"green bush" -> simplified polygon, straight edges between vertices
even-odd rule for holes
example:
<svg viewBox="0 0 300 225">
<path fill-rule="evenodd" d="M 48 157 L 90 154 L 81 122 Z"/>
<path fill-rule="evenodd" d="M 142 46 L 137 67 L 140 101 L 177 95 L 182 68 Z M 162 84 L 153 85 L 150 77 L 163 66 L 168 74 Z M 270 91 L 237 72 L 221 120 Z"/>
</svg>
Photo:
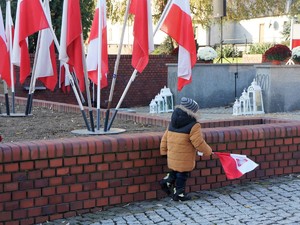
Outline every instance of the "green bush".
<svg viewBox="0 0 300 225">
<path fill-rule="evenodd" d="M 231 58 L 240 57 L 242 56 L 242 53 L 235 48 L 234 49 L 233 45 L 223 45 L 222 48 L 223 57 L 227 58 Z M 221 55 L 221 49 L 219 45 L 216 50 L 218 54 L 218 57 L 222 56 Z"/>
<path fill-rule="evenodd" d="M 263 54 L 271 47 L 275 45 L 272 43 L 257 43 L 259 44 L 254 44 L 250 45 L 250 48 L 248 53 L 246 54 Z"/>
</svg>

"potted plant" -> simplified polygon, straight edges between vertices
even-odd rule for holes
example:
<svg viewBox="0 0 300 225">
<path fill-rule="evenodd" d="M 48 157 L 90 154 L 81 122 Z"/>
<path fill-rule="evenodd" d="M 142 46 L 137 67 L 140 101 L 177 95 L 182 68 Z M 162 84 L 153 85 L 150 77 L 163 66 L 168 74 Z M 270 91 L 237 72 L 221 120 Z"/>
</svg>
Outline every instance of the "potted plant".
<svg viewBox="0 0 300 225">
<path fill-rule="evenodd" d="M 206 46 L 207 47 L 202 47 L 198 48 L 197 55 L 198 60 L 200 60 L 202 62 L 209 63 L 207 62 L 212 63 L 214 59 L 218 57 L 217 53 L 212 47 Z"/>
<path fill-rule="evenodd" d="M 273 46 L 266 51 L 265 54 L 266 59 L 272 62 L 272 64 L 281 64 L 281 62 L 291 57 L 291 50 L 285 45 L 279 44 L 277 44 Z"/>
<path fill-rule="evenodd" d="M 292 49 L 292 59 L 296 64 L 300 64 L 300 46 L 298 46 Z"/>
</svg>

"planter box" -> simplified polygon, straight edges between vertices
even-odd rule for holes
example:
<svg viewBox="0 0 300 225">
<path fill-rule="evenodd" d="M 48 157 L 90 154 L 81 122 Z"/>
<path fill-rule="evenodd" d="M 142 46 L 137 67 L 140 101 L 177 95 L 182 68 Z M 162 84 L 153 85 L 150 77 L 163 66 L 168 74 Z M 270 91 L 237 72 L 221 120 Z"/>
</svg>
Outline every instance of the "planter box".
<svg viewBox="0 0 300 225">
<path fill-rule="evenodd" d="M 262 61 L 262 54 L 244 54 L 242 58 L 242 63 L 261 63 Z"/>
</svg>

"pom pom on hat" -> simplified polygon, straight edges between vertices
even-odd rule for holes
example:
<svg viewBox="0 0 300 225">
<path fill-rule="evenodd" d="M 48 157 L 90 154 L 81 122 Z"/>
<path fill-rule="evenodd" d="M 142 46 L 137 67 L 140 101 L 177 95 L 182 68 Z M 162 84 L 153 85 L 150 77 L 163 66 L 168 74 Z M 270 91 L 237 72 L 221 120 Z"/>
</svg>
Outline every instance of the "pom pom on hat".
<svg viewBox="0 0 300 225">
<path fill-rule="evenodd" d="M 186 108 L 190 110 L 195 113 L 199 110 L 199 106 L 198 106 L 197 102 L 191 99 L 186 97 L 182 97 L 181 100 L 180 104 Z"/>
</svg>

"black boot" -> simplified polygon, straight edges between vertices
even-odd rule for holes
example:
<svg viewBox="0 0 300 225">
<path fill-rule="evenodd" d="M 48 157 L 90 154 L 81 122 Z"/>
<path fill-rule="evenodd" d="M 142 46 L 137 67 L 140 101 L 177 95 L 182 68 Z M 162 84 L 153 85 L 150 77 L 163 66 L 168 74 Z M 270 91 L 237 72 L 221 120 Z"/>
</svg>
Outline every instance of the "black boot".
<svg viewBox="0 0 300 225">
<path fill-rule="evenodd" d="M 178 189 L 174 188 L 173 196 L 172 197 L 174 201 L 184 201 L 191 200 L 191 196 L 190 196 L 187 194 L 186 194 L 184 189 Z"/>
<path fill-rule="evenodd" d="M 172 185 L 173 185 L 175 180 L 172 173 L 170 174 L 169 172 L 166 177 L 165 177 L 160 181 L 160 185 L 163 191 L 168 195 L 172 194 Z"/>
</svg>

